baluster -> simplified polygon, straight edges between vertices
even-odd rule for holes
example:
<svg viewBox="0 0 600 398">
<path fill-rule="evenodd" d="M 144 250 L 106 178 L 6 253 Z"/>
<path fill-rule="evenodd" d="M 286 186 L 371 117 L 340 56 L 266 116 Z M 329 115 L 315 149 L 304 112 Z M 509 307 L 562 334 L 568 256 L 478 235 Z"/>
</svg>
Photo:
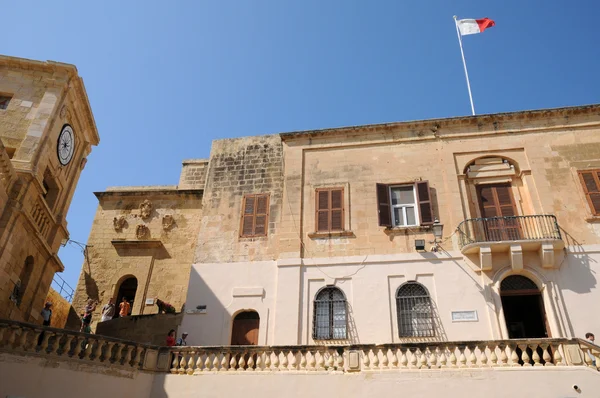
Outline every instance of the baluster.
<svg viewBox="0 0 600 398">
<path fill-rule="evenodd" d="M 274 358 L 272 362 L 274 372 L 275 371 L 279 371 L 280 369 L 280 361 L 279 359 L 280 351 L 276 350 L 273 351 L 274 357 Z"/>
<path fill-rule="evenodd" d="M 75 342 L 72 357 L 75 358 L 79 358 L 82 350 L 83 348 L 84 339 L 78 336 L 75 337 Z"/>
<path fill-rule="evenodd" d="M 407 350 L 407 355 L 409 352 L 411 356 L 410 361 L 410 368 L 418 368 L 417 363 L 417 350 Z"/>
<path fill-rule="evenodd" d="M 290 350 L 289 354 L 291 357 L 292 358 L 290 363 L 292 371 L 293 370 L 297 370 L 297 353 L 294 352 Z"/>
<path fill-rule="evenodd" d="M 343 371 L 344 367 L 344 352 L 342 351 L 343 352 L 338 352 L 337 357 L 336 370 L 341 371 Z"/>
<path fill-rule="evenodd" d="M 255 363 L 254 358 L 255 353 L 250 352 L 249 354 L 249 358 L 247 364 L 246 371 L 254 371 L 254 367 Z"/>
<path fill-rule="evenodd" d="M 288 368 L 289 360 L 288 362 L 288 357 L 285 351 L 282 351 L 281 353 L 282 357 L 281 366 L 281 370 L 285 371 L 289 370 Z"/>
<path fill-rule="evenodd" d="M 459 367 L 461 368 L 465 368 L 467 367 L 466 362 L 467 361 L 466 358 L 465 353 L 466 347 L 459 347 L 459 353 L 460 351 L 459 359 L 459 363 L 460 363 Z"/>
<path fill-rule="evenodd" d="M 590 353 L 586 350 L 582 350 L 582 354 L 584 359 L 584 361 L 587 367 L 590 367 L 595 368 L 595 366 L 593 364 L 593 360 L 590 356 Z"/>
<path fill-rule="evenodd" d="M 76 336 L 69 334 L 67 336 L 63 351 L 62 351 L 61 355 L 64 354 L 66 354 L 66 356 L 69 356 L 71 349 L 73 345 L 73 340 L 74 340 Z"/>
<path fill-rule="evenodd" d="M 8 347 L 13 348 L 13 346 L 15 342 L 17 334 L 18 329 L 19 330 L 16 326 L 12 326 L 14 327 L 11 327 L 8 335 L 8 339 L 7 343 Z"/>
<path fill-rule="evenodd" d="M 472 367 L 477 367 L 477 358 L 475 352 L 476 347 L 474 346 L 469 346 L 469 352 L 470 352 L 468 360 L 469 360 L 469 364 L 468 367 L 474 368 Z"/>
<path fill-rule="evenodd" d="M 380 349 L 376 349 L 375 351 L 370 351 L 373 353 L 373 357 L 371 363 L 371 368 L 374 370 L 378 370 L 379 368 L 380 361 L 379 360 L 379 355 Z"/>
<path fill-rule="evenodd" d="M 561 347 L 560 345 L 552 345 L 553 349 L 554 347 L 553 353 L 554 361 L 553 361 L 556 366 L 565 366 L 565 364 L 563 361 L 563 356 L 562 356 L 560 351 Z"/>
<path fill-rule="evenodd" d="M 112 354 L 113 348 L 116 343 L 114 342 L 108 342 L 107 345 L 106 351 L 103 360 L 103 362 L 108 360 L 109 364 L 110 363 L 112 358 Z"/>
<path fill-rule="evenodd" d="M 9 328 L 8 326 L 4 325 L 0 325 L 0 346 L 3 346 L 4 344 L 4 337 L 6 333 L 6 332 Z M 41 333 L 41 331 L 38 332 Z M 36 337 L 38 337 L 37 335 Z"/>
<path fill-rule="evenodd" d="M 325 370 L 324 353 L 322 352 L 318 352 L 319 355 L 317 363 L 318 369 L 318 370 L 322 371 Z"/>
<path fill-rule="evenodd" d="M 486 353 L 487 345 L 481 345 L 476 348 L 479 348 L 480 352 L 479 358 L 480 366 L 483 367 L 487 367 L 488 365 L 488 359 Z"/>
<path fill-rule="evenodd" d="M 489 348 L 490 350 L 490 366 L 495 367 L 499 366 L 498 361 L 498 357 L 496 353 L 496 346 L 494 345 Z"/>
<path fill-rule="evenodd" d="M 427 363 L 426 353 L 423 351 L 419 350 L 420 354 L 419 359 L 419 367 L 420 369 L 424 369 L 428 368 Z"/>
<path fill-rule="evenodd" d="M 219 356 L 220 354 L 217 352 L 216 351 L 213 355 L 212 368 L 213 371 L 219 371 L 219 363 L 220 365 Z"/>
<path fill-rule="evenodd" d="M 383 369 L 389 369 L 389 351 L 390 351 L 389 349 L 385 351 L 382 350 L 382 359 L 381 364 Z"/>
<path fill-rule="evenodd" d="M 44 336 L 41 343 L 39 353 L 46 353 L 49 343 L 49 340 L 53 334 L 53 332 L 45 331 Z"/>
<path fill-rule="evenodd" d="M 543 353 L 542 357 L 545 363 L 544 362 L 544 366 L 554 366 L 554 364 L 552 362 L 552 358 L 548 349 L 549 345 L 547 344 L 541 344 L 541 347 L 543 351 Z"/>
<path fill-rule="evenodd" d="M 265 365 L 264 369 L 267 370 L 271 370 L 271 353 L 270 351 L 266 351 L 265 354 Z"/>
<path fill-rule="evenodd" d="M 136 348 L 135 356 L 133 362 L 132 367 L 139 367 L 140 365 L 142 354 L 144 352 L 144 348 L 140 346 Z"/>
<path fill-rule="evenodd" d="M 23 329 L 19 340 L 18 343 L 18 348 L 23 351 L 27 351 L 28 348 L 27 339 L 29 335 L 29 329 Z"/>
<path fill-rule="evenodd" d="M 114 363 L 119 364 L 121 363 L 123 353 L 124 344 L 120 343 L 117 343 L 117 347 L 114 358 Z"/>
<path fill-rule="evenodd" d="M 236 369 L 237 364 L 236 355 L 238 355 L 234 352 L 233 352 L 231 353 L 230 354 L 229 371 L 235 371 Z"/>
<path fill-rule="evenodd" d="M 187 352 L 181 351 L 179 359 L 179 363 L 178 374 L 181 375 L 186 374 L 186 365 L 187 367 L 186 355 L 190 355 Z"/>
<path fill-rule="evenodd" d="M 60 345 L 60 341 L 63 335 L 63 333 L 58 332 L 54 333 L 54 338 L 51 346 L 49 343 L 48 352 L 49 354 L 54 355 L 58 355 L 58 353 Z"/>
<path fill-rule="evenodd" d="M 392 357 L 391 358 L 391 366 L 393 369 L 397 369 L 398 367 L 399 362 L 398 353 L 398 349 L 391 350 L 390 348 L 391 353 Z"/>
<path fill-rule="evenodd" d="M 327 365 L 327 370 L 330 371 L 334 370 L 334 365 L 333 352 L 329 351 L 326 353 L 328 354 Z"/>
<path fill-rule="evenodd" d="M 179 351 L 172 351 L 173 358 L 172 366 L 170 370 L 170 372 L 173 374 L 177 374 L 178 372 L 179 362 L 179 355 L 178 357 Z"/>
<path fill-rule="evenodd" d="M 508 362 L 509 358 L 506 352 L 507 348 L 510 352 L 510 347 L 503 344 L 501 344 L 499 345 L 500 353 L 500 360 L 501 364 L 500 366 L 504 367 L 509 366 Z"/>
<path fill-rule="evenodd" d="M 309 365 L 309 371 L 315 371 L 316 369 L 316 355 L 313 351 L 309 351 L 311 352 L 307 352 L 310 354 Z"/>
<path fill-rule="evenodd" d="M 440 365 L 439 367 L 444 369 L 448 367 L 447 362 L 447 358 L 446 353 L 447 349 L 448 348 L 444 347 L 440 350 L 440 354 L 439 361 Z"/>
<path fill-rule="evenodd" d="M 221 364 L 220 371 L 227 371 L 228 369 L 229 360 L 228 357 L 229 354 L 223 352 L 221 360 Z"/>
<path fill-rule="evenodd" d="M 370 365 L 369 352 L 370 351 L 364 351 L 363 354 L 363 369 L 365 370 L 369 370 Z"/>
<path fill-rule="evenodd" d="M 195 370 L 194 371 L 194 367 L 195 361 L 194 360 L 196 353 L 195 351 L 191 351 L 189 354 L 189 359 L 187 363 L 187 367 L 186 371 L 187 375 L 193 375 Z"/>
<path fill-rule="evenodd" d="M 457 362 L 457 358 L 455 354 L 455 351 L 460 348 L 456 347 L 454 347 L 454 349 L 451 349 L 450 352 L 450 357 L 449 359 L 451 368 L 456 368 L 458 367 Z"/>
<path fill-rule="evenodd" d="M 32 347 L 34 352 L 38 349 L 41 344 L 41 337 L 40 337 L 43 332 L 42 330 L 38 329 L 33 329 Z M 0 335 L 0 347 L 2 344 L 2 338 Z M 0 333 L 1 331 L 5 329 L 0 329 Z"/>
<path fill-rule="evenodd" d="M 195 364 L 195 368 L 193 372 L 193 375 L 200 375 L 202 371 L 202 367 L 203 361 L 202 362 L 203 352 L 201 351 L 197 351 L 192 353 L 195 355 L 196 362 Z"/>
<path fill-rule="evenodd" d="M 308 370 L 306 369 L 307 365 L 307 361 L 306 357 L 308 353 L 307 351 L 301 351 L 300 354 L 300 370 L 304 371 Z"/>
<path fill-rule="evenodd" d="M 436 350 L 431 351 L 430 349 L 430 354 L 429 358 L 430 368 L 434 369 L 438 367 L 437 364 L 437 359 Z"/>
<path fill-rule="evenodd" d="M 513 346 L 511 345 L 509 346 L 508 346 L 510 354 L 510 360 L 509 364 L 511 367 L 515 367 L 520 366 L 519 362 L 518 364 L 519 358 L 516 350 L 517 348 L 516 344 L 513 349 Z"/>
<path fill-rule="evenodd" d="M 527 344 L 521 344 L 517 346 L 522 350 L 521 359 L 523 363 L 523 366 L 531 366 L 529 354 L 527 352 Z"/>
<path fill-rule="evenodd" d="M 257 353 L 256 368 L 255 366 L 256 371 L 262 371 L 263 361 L 263 352 L 259 352 Z"/>
<path fill-rule="evenodd" d="M 204 366 L 203 370 L 208 372 L 212 370 L 211 367 L 212 363 L 211 358 L 212 353 L 208 352 L 207 351 L 204 362 Z M 215 353 L 214 355 L 216 355 Z"/>
<path fill-rule="evenodd" d="M 408 367 L 407 349 L 401 350 L 403 349 L 398 349 L 401 351 L 400 366 L 403 369 L 409 368 Z"/>
<path fill-rule="evenodd" d="M 102 340 L 98 339 L 96 339 L 93 351 L 93 358 L 89 358 L 92 360 L 95 360 L 100 358 L 102 347 L 104 343 Z"/>
<path fill-rule="evenodd" d="M 541 359 L 538 352 L 537 353 L 538 344 L 533 344 L 529 346 L 532 350 L 532 357 L 534 364 L 533 366 L 543 366 L 541 362 Z"/>
<path fill-rule="evenodd" d="M 245 359 L 246 351 L 245 351 L 240 354 L 240 358 L 238 362 L 238 367 L 237 371 L 244 371 L 245 369 L 246 363 Z"/>
</svg>

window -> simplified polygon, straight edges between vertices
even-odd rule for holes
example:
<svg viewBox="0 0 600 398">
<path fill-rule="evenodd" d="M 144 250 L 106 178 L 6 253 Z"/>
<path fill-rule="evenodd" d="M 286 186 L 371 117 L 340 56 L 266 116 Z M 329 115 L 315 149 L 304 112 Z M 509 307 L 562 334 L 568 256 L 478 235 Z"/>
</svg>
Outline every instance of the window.
<svg viewBox="0 0 600 398">
<path fill-rule="evenodd" d="M 600 215 L 600 168 L 595 170 L 578 171 L 580 179 L 588 204 L 593 215 L 598 216 Z"/>
<path fill-rule="evenodd" d="M 399 337 L 431 337 L 435 336 L 433 316 L 433 310 L 430 296 L 424 286 L 416 282 L 407 282 L 399 287 L 396 297 Z"/>
<path fill-rule="evenodd" d="M 0 95 L 0 110 L 6 110 L 12 97 L 7 95 Z"/>
<path fill-rule="evenodd" d="M 269 194 L 253 194 L 249 195 L 245 195 L 243 199 L 242 213 L 240 231 L 240 237 L 251 237 L 266 236 L 268 228 Z"/>
<path fill-rule="evenodd" d="M 318 292 L 314 301 L 313 324 L 313 340 L 326 340 L 347 339 L 347 310 L 346 299 L 342 291 L 335 287 L 325 287 Z"/>
<path fill-rule="evenodd" d="M 44 190 L 43 196 L 49 208 L 53 211 L 57 200 L 59 191 L 59 188 L 49 168 L 46 168 L 43 179 L 42 183 Z"/>
<path fill-rule="evenodd" d="M 316 190 L 316 232 L 323 232 L 344 231 L 344 211 L 343 202 L 344 192 L 343 188 L 326 188 Z"/>
<path fill-rule="evenodd" d="M 413 184 L 377 184 L 376 189 L 377 195 L 379 226 L 394 227 L 415 226 L 419 225 L 424 226 L 432 225 L 434 221 L 432 207 L 431 198 L 428 181 L 420 181 Z"/>
</svg>

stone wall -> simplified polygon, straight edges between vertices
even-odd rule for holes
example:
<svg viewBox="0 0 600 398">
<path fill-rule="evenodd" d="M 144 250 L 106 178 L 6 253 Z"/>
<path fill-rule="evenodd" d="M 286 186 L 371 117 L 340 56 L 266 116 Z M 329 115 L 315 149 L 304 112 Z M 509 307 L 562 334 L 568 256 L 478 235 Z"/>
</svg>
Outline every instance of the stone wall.
<svg viewBox="0 0 600 398">
<path fill-rule="evenodd" d="M 283 170 L 283 157 L 281 141 L 278 135 L 263 136 L 221 140 L 214 141 L 211 152 L 209 172 L 207 178 L 207 193 L 205 203 L 196 253 L 195 262 L 219 262 L 264 260 L 277 258 L 277 242 L 278 224 L 282 208 L 283 188 L 282 174 Z M 270 193 L 270 205 L 267 237 L 240 238 L 240 220 L 243 195 L 256 193 Z"/>
<path fill-rule="evenodd" d="M 96 335 L 107 336 L 140 343 L 161 346 L 166 345 L 166 338 L 169 330 L 173 329 L 177 331 L 182 319 L 183 314 L 161 314 L 141 315 L 118 318 L 109 321 L 97 323 Z"/>
<path fill-rule="evenodd" d="M 128 277 L 137 279 L 137 289 L 134 297 L 127 298 L 133 300 L 132 315 L 157 313 L 157 308 L 152 301 L 146 305 L 146 300 L 158 298 L 173 305 L 177 311 L 181 311 L 185 301 L 191 265 L 202 212 L 202 190 L 180 190 L 168 187 L 128 187 L 114 188 L 96 194 L 100 202 L 88 241 L 88 251 L 76 290 L 73 306 L 79 313 L 84 308 L 86 299 L 91 298 L 100 302 L 93 319 L 92 328 L 100 318 L 101 307 L 111 298 L 117 300 L 120 286 Z"/>
<path fill-rule="evenodd" d="M 46 302 L 52 302 L 52 311 L 51 326 L 57 328 L 65 328 L 70 318 L 72 324 L 74 319 L 79 322 L 79 317 L 70 303 L 51 287 L 46 298 Z M 71 327 L 71 329 L 79 330 L 79 325 L 77 321 L 75 327 Z"/>
<path fill-rule="evenodd" d="M 179 189 L 204 189 L 206 181 L 206 177 L 209 165 L 209 161 L 205 159 L 191 159 L 182 161 L 182 169 L 178 186 Z"/>
</svg>

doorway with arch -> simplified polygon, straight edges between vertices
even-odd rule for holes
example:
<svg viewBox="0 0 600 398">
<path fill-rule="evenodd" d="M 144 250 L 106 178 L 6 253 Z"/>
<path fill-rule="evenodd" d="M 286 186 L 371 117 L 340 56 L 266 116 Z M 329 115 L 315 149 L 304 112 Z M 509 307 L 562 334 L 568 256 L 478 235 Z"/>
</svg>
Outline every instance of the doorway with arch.
<svg viewBox="0 0 600 398">
<path fill-rule="evenodd" d="M 115 304 L 117 309 L 115 312 L 114 318 L 119 317 L 119 306 L 123 299 L 124 296 L 129 303 L 131 307 L 130 311 L 128 315 L 131 315 L 136 294 L 138 285 L 137 279 L 133 276 L 129 276 L 122 280 L 119 287 Z"/>
<path fill-rule="evenodd" d="M 542 295 L 538 286 L 530 279 L 521 275 L 511 275 L 502 280 L 500 287 L 500 295 L 509 339 L 534 338 L 541 338 L 550 337 Z"/>
</svg>

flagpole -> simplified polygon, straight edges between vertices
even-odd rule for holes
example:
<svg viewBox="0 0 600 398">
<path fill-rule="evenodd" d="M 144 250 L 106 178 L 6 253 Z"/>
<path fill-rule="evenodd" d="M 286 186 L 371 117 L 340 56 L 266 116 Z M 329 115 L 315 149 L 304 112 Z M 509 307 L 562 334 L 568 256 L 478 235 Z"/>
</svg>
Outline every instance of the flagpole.
<svg viewBox="0 0 600 398">
<path fill-rule="evenodd" d="M 472 115 L 475 115 L 475 111 L 472 96 L 469 78 L 465 59 L 460 31 L 457 22 L 457 15 L 453 16 L 455 23 L 456 28 L 460 47 L 463 64 L 465 73 L 469 96 L 472 113 Z"/>
</svg>

